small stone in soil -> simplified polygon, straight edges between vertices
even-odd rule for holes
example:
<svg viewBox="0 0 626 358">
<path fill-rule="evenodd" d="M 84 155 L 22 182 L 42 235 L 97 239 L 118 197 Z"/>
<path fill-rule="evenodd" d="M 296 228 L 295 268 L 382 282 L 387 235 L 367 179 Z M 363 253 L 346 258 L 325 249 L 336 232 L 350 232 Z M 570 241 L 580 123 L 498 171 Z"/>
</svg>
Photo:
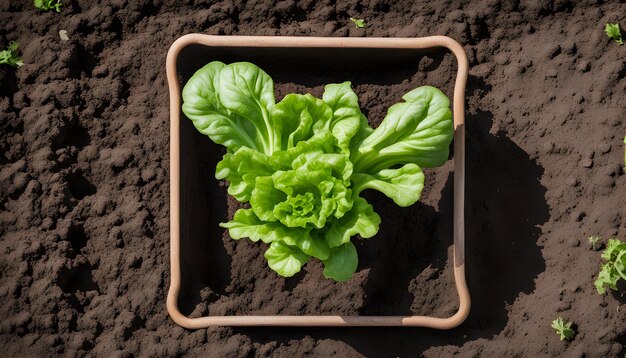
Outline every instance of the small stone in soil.
<svg viewBox="0 0 626 358">
<path fill-rule="evenodd" d="M 561 51 L 561 47 L 557 44 L 549 44 L 545 49 L 545 53 L 547 58 L 552 59 L 558 55 Z"/>
<path fill-rule="evenodd" d="M 150 168 L 149 168 L 141 171 L 141 178 L 144 182 L 148 182 L 153 179 L 155 178 L 156 174 L 154 170 Z"/>
<path fill-rule="evenodd" d="M 591 168 L 593 165 L 593 160 L 588 158 L 587 158 L 580 160 L 580 165 L 583 167 L 587 168 Z"/>
<path fill-rule="evenodd" d="M 570 178 L 566 180 L 568 181 L 566 183 L 570 186 L 575 187 L 579 184 L 577 179 L 573 177 Z"/>
<path fill-rule="evenodd" d="M 68 38 L 67 31 L 65 30 L 59 30 L 59 36 L 62 41 L 69 41 L 69 36 Z"/>
<path fill-rule="evenodd" d="M 589 62 L 582 60 L 577 67 L 577 69 L 581 72 L 585 72 L 589 71 L 590 67 Z"/>
<path fill-rule="evenodd" d="M 601 144 L 600 145 L 598 149 L 599 149 L 600 153 L 605 154 L 610 152 L 611 150 L 611 144 L 606 142 Z"/>
<path fill-rule="evenodd" d="M 586 215 L 586 213 L 580 210 L 577 210 L 572 213 L 572 217 L 573 221 L 580 222 Z"/>
<path fill-rule="evenodd" d="M 561 312 L 569 310 L 571 307 L 571 302 L 569 301 L 563 301 L 557 308 L 556 310 L 557 312 Z"/>
<path fill-rule="evenodd" d="M 554 151 L 555 144 L 552 142 L 545 142 L 542 146 L 543 153 L 552 153 L 553 149 Z"/>
</svg>

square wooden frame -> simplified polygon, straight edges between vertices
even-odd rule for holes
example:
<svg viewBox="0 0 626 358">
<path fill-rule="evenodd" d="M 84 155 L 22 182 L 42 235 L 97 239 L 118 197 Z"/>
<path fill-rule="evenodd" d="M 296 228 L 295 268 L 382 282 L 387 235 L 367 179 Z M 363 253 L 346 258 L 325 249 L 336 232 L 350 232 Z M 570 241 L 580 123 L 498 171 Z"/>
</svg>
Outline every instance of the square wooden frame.
<svg viewBox="0 0 626 358">
<path fill-rule="evenodd" d="M 470 298 L 465 276 L 464 247 L 464 187 L 465 165 L 464 103 L 465 89 L 469 70 L 467 57 L 461 45 L 451 38 L 444 36 L 437 36 L 418 38 L 332 38 L 310 37 L 246 36 L 218 36 L 198 34 L 190 34 L 177 39 L 168 51 L 166 65 L 170 96 L 170 250 L 171 280 L 167 300 L 167 310 L 174 321 L 181 326 L 190 329 L 205 328 L 209 326 L 415 326 L 439 329 L 451 329 L 462 323 L 470 313 Z M 453 99 L 454 137 L 454 210 L 453 214 L 454 258 L 454 277 L 459 300 L 459 310 L 451 317 L 443 318 L 424 316 L 338 316 L 334 315 L 312 316 L 209 316 L 197 318 L 190 318 L 182 314 L 178 307 L 178 297 L 181 286 L 180 251 L 180 139 L 181 91 L 176 64 L 181 50 L 190 45 L 202 45 L 211 47 L 324 48 L 412 49 L 424 49 L 438 47 L 448 48 L 455 56 L 458 64 Z"/>
</svg>

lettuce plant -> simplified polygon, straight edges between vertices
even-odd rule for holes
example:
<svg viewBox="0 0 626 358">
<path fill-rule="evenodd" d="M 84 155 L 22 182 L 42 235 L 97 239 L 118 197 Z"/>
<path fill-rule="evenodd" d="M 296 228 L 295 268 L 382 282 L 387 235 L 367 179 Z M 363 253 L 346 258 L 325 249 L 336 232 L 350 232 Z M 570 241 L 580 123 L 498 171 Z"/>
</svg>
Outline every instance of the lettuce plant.
<svg viewBox="0 0 626 358">
<path fill-rule="evenodd" d="M 603 294 L 606 292 L 607 288 L 613 290 L 617 290 L 617 284 L 620 279 L 626 280 L 626 242 L 616 239 L 609 239 L 607 246 L 601 257 L 606 262 L 602 265 L 596 281 L 594 283 L 598 293 Z"/>
<path fill-rule="evenodd" d="M 453 125 L 448 98 L 438 89 L 425 86 L 412 90 L 403 96 L 404 101 L 389 108 L 387 115 L 378 128 L 372 129 L 359 107 L 357 95 L 352 91 L 350 82 L 326 85 L 321 100 L 309 94 L 288 94 L 279 103 L 275 102 L 273 82 L 269 75 L 253 64 L 245 62 L 226 64 L 215 61 L 198 70 L 188 81 L 182 92 L 182 110 L 198 130 L 216 143 L 226 147 L 227 152 L 216 167 L 216 178 L 228 180 L 228 193 L 242 203 L 249 203 L 249 208 L 238 209 L 231 221 L 221 224 L 235 240 L 246 237 L 255 242 L 260 241 L 270 245 L 264 255 L 271 269 L 286 277 L 293 276 L 312 256 L 324 263 L 324 276 L 339 281 L 348 280 L 356 270 L 358 261 L 356 249 L 350 239 L 357 234 L 364 238 L 370 238 L 378 232 L 380 219 L 371 205 L 359 194 L 367 188 L 382 192 L 400 206 L 410 206 L 418 200 L 424 184 L 423 167 L 436 167 L 447 161 L 453 133 Z"/>
<path fill-rule="evenodd" d="M 366 23 L 364 19 L 360 19 L 352 17 L 350 17 L 350 20 L 356 25 L 354 26 L 358 29 L 367 27 L 366 26 Z"/>
<path fill-rule="evenodd" d="M 58 14 L 59 12 L 60 14 L 62 5 L 61 0 L 34 0 L 34 6 L 39 9 L 47 11 L 48 10 L 55 10 Z"/>
<path fill-rule="evenodd" d="M 561 341 L 566 340 L 570 340 L 574 337 L 576 333 L 574 329 L 572 328 L 573 324 L 572 322 L 565 322 L 562 317 L 559 317 L 553 321 L 552 320 L 551 327 L 555 330 L 557 335 L 559 335 Z"/>
<path fill-rule="evenodd" d="M 6 64 L 18 68 L 22 66 L 23 64 L 22 58 L 19 56 L 18 51 L 19 43 L 12 40 L 9 44 L 6 50 L 0 51 L 0 64 Z"/>
<path fill-rule="evenodd" d="M 623 38 L 621 32 L 620 25 L 617 23 L 607 23 L 605 26 L 605 32 L 607 36 L 619 45 L 623 45 L 624 43 Z"/>
</svg>

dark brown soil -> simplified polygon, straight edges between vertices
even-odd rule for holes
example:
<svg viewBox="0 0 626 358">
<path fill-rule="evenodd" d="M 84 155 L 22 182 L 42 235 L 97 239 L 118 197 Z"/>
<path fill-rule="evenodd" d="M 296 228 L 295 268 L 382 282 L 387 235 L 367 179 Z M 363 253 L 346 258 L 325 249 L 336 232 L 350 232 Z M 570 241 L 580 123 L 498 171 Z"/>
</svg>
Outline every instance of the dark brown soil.
<svg viewBox="0 0 626 358">
<path fill-rule="evenodd" d="M 608 20 L 625 26 L 626 3 L 614 1 L 506 1 L 460 2 L 328 1 L 232 2 L 118 0 L 109 2 L 67 1 L 61 14 L 39 12 L 28 2 L 0 2 L 0 47 L 18 39 L 25 64 L 19 70 L 0 65 L 0 350 L 4 356 L 92 355 L 101 356 L 356 356 L 559 356 L 622 357 L 626 352 L 626 294 L 599 295 L 592 284 L 601 260 L 585 239 L 591 235 L 626 237 L 626 177 L 623 170 L 623 138 L 626 133 L 626 47 L 608 41 L 602 30 Z M 169 97 L 165 75 L 165 54 L 178 36 L 194 32 L 206 34 L 411 37 L 438 34 L 451 36 L 464 45 L 472 65 L 467 93 L 467 270 L 474 308 L 465 324 L 450 331 L 398 328 L 213 328 L 191 332 L 175 326 L 165 311 L 165 297 L 169 282 Z M 190 203 L 183 222 L 184 289 L 179 303 L 184 312 L 193 316 L 229 314 L 407 314 L 450 315 L 458 305 L 451 270 L 452 164 L 427 172 L 427 188 L 420 203 L 402 210 L 381 195 L 367 194 L 384 221 L 377 237 L 357 243 L 361 262 L 354 279 L 341 285 L 322 278 L 320 264 L 312 261 L 295 278 L 281 279 L 266 267 L 260 244 L 230 240 L 216 225 L 232 214 L 235 205 L 212 176 L 220 149 L 183 122 L 186 183 L 183 198 Z M 293 91 L 320 94 L 324 83 L 351 80 L 373 126 L 380 122 L 387 108 L 411 88 L 425 84 L 439 86 L 450 96 L 456 67 L 452 56 L 443 51 L 382 56 L 365 52 L 356 60 L 327 53 L 316 59 L 310 54 L 269 54 L 254 58 L 277 82 L 277 98 Z M 198 66 L 220 55 L 226 60 L 252 59 L 250 53 L 205 54 L 192 56 L 180 73 L 183 79 Z M 560 342 L 549 325 L 558 315 L 576 323 L 578 333 L 572 342 Z M 349 16 L 366 18 L 368 29 L 355 29 Z M 70 41 L 60 41 L 58 30 L 67 30 Z"/>
</svg>

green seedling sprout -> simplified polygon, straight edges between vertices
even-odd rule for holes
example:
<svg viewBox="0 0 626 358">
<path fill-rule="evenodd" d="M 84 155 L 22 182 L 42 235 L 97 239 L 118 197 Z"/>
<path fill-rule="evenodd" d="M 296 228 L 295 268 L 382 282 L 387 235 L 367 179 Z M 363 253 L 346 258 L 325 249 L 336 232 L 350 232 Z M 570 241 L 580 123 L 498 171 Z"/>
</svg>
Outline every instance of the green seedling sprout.
<svg viewBox="0 0 626 358">
<path fill-rule="evenodd" d="M 593 250 L 596 251 L 597 251 L 599 247 L 598 243 L 601 239 L 601 237 L 597 236 L 591 236 L 593 237 L 589 237 L 588 240 L 591 245 Z"/>
<path fill-rule="evenodd" d="M 622 45 L 624 44 L 620 28 L 620 25 L 617 23 L 607 23 L 605 27 L 605 32 L 610 39 L 614 40 L 617 44 Z"/>
<path fill-rule="evenodd" d="M 46 11 L 50 10 L 54 10 L 58 13 L 60 13 L 62 4 L 60 0 L 34 0 L 34 6 L 39 9 Z"/>
<path fill-rule="evenodd" d="M 559 336 L 561 341 L 566 340 L 570 340 L 574 337 L 575 333 L 574 329 L 572 327 L 573 322 L 565 322 L 562 317 L 559 317 L 552 322 L 551 326 L 556 332 Z"/>
<path fill-rule="evenodd" d="M 353 18 L 355 17 L 350 17 L 350 20 L 354 23 L 356 28 L 364 28 L 367 26 L 365 20 L 363 19 Z"/>
<path fill-rule="evenodd" d="M 6 50 L 0 51 L 0 64 L 5 64 L 13 66 L 18 68 L 24 64 L 21 58 L 18 54 L 18 48 L 20 43 L 13 41 L 9 43 L 9 44 Z"/>
</svg>

